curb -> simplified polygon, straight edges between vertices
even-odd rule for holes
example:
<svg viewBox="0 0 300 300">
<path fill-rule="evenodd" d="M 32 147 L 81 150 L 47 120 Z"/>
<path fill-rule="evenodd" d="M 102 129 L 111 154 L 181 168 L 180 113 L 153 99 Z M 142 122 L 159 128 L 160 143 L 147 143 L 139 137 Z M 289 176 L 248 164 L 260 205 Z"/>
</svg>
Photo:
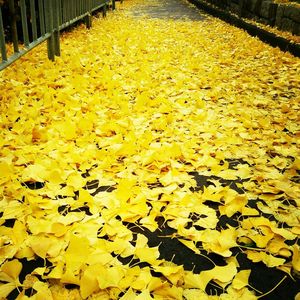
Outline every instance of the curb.
<svg viewBox="0 0 300 300">
<path fill-rule="evenodd" d="M 273 33 L 259 27 L 249 23 L 227 12 L 213 6 L 201 0 L 187 0 L 198 8 L 203 10 L 211 15 L 220 19 L 230 24 L 245 30 L 252 36 L 257 37 L 264 42 L 274 47 L 279 47 L 282 51 L 289 52 L 295 56 L 300 58 L 300 44 L 297 44 L 290 41 Z"/>
</svg>

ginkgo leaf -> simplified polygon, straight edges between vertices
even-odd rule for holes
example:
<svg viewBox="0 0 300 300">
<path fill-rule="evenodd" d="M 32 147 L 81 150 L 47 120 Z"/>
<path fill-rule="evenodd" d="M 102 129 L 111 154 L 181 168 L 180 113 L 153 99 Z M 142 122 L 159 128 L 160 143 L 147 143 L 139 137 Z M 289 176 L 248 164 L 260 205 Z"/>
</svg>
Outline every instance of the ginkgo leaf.
<svg viewBox="0 0 300 300">
<path fill-rule="evenodd" d="M 46 170 L 45 166 L 44 166 L 40 164 L 35 164 L 33 165 L 28 165 L 24 171 L 23 174 L 23 181 L 34 181 L 43 182 L 45 178 L 45 174 L 47 174 L 47 170 Z"/>
<path fill-rule="evenodd" d="M 237 270 L 236 265 L 232 262 L 231 261 L 228 265 L 224 266 L 215 266 L 213 269 L 209 270 L 203 271 L 199 274 L 187 273 L 184 278 L 185 282 L 185 286 L 188 288 L 198 288 L 204 291 L 209 281 L 214 280 L 218 280 L 223 283 L 230 283 L 232 279 L 233 279 L 237 272 Z"/>
<path fill-rule="evenodd" d="M 36 281 L 33 285 L 32 288 L 37 291 L 36 298 L 37 299 L 53 299 L 52 294 L 48 286 L 48 284 L 40 281 Z"/>
<path fill-rule="evenodd" d="M 15 259 L 15 260 L 8 261 L 4 263 L 1 267 L 1 275 L 0 275 L 2 279 L 0 280 L 8 282 L 13 281 L 19 282 L 18 281 L 18 277 L 22 269 L 22 263 Z M 9 277 L 7 277 L 3 275 L 7 275 Z M 6 277 L 7 279 L 4 278 Z"/>
<path fill-rule="evenodd" d="M 80 280 L 78 276 L 70 269 L 66 269 L 64 273 L 61 275 L 60 280 L 63 283 L 70 284 L 74 284 L 79 286 L 80 284 Z"/>
<path fill-rule="evenodd" d="M 293 248 L 292 267 L 293 265 L 294 270 L 297 270 L 295 271 L 300 272 L 300 253 L 298 245 L 294 245 Z"/>
<path fill-rule="evenodd" d="M 57 129 L 61 137 L 67 139 L 67 140 L 71 140 L 75 138 L 76 136 L 76 132 L 77 128 L 75 123 L 71 121 L 64 121 L 66 122 L 61 122 L 56 125 L 56 129 Z"/>
<path fill-rule="evenodd" d="M 139 295 L 134 298 L 136 300 L 149 300 L 153 299 L 148 290 L 143 290 Z"/>
<path fill-rule="evenodd" d="M 60 279 L 62 276 L 64 272 L 64 263 L 63 261 L 59 261 L 53 269 L 51 269 L 51 271 L 48 275 L 47 273 L 47 278 Z"/>
<path fill-rule="evenodd" d="M 132 289 L 133 288 L 129 288 L 127 292 L 119 299 L 122 300 L 127 300 L 136 299 L 136 295 Z"/>
<path fill-rule="evenodd" d="M 83 299 L 85 299 L 91 295 L 93 293 L 99 290 L 100 288 L 96 276 L 95 278 L 95 274 L 97 274 L 99 270 L 99 266 L 102 266 L 100 265 L 91 265 L 86 268 L 80 280 L 80 292 Z"/>
<path fill-rule="evenodd" d="M 235 276 L 232 282 L 232 284 L 233 288 L 237 289 L 241 289 L 248 285 L 249 275 L 250 277 L 251 270 L 241 270 L 243 271 L 239 271 Z"/>
<path fill-rule="evenodd" d="M 178 300 L 182 299 L 183 294 L 183 290 L 182 287 L 178 287 L 175 285 L 170 286 L 166 285 L 164 285 L 159 288 L 155 289 L 152 293 L 154 297 L 159 297 L 159 296 L 167 299 L 168 298 L 176 299 Z"/>
<path fill-rule="evenodd" d="M 48 253 L 48 252 L 53 245 L 57 243 L 58 242 L 54 239 L 49 238 L 45 237 L 32 236 L 30 239 L 30 245 L 31 249 L 35 252 L 35 254 L 45 259 Z"/>
<path fill-rule="evenodd" d="M 10 282 L 2 284 L 0 286 L 0 298 L 3 299 L 7 299 L 7 297 L 16 287 L 15 283 L 13 282 Z"/>
<path fill-rule="evenodd" d="M 12 178 L 13 174 L 13 165 L 10 163 L 4 160 L 5 161 L 0 161 L 0 184 L 2 184 L 8 181 Z"/>
<path fill-rule="evenodd" d="M 265 252 L 247 251 L 247 257 L 254 262 L 258 262 L 261 261 L 265 263 L 268 267 L 276 267 L 284 264 L 285 263 L 285 259 L 284 258 L 276 257 L 270 254 L 265 253 Z"/>
<path fill-rule="evenodd" d="M 203 291 L 199 289 L 194 289 L 190 288 L 192 289 L 185 289 L 183 292 L 183 296 L 188 300 L 197 300 L 199 299 L 208 300 L 212 298 L 209 296 Z"/>
<path fill-rule="evenodd" d="M 159 263 L 157 260 L 159 256 L 159 254 L 158 247 L 154 247 L 152 248 L 137 248 L 135 251 L 135 255 L 142 261 L 147 262 L 153 265 L 155 265 Z"/>
<path fill-rule="evenodd" d="M 177 285 L 179 280 L 183 278 L 183 267 L 181 266 L 154 266 L 154 270 L 161 273 L 167 278 L 168 278 L 171 283 L 175 286 Z"/>
<path fill-rule="evenodd" d="M 223 283 L 229 283 L 233 278 L 236 275 L 237 271 L 236 265 L 232 262 L 231 261 L 228 265 L 221 267 L 223 266 L 217 266 L 215 267 L 211 270 L 206 271 L 202 271 L 199 275 L 199 279 L 201 283 L 202 289 L 203 290 L 205 290 L 206 286 L 210 280 L 216 279 Z"/>
<path fill-rule="evenodd" d="M 110 267 L 106 268 L 100 265 L 98 265 L 98 269 L 96 275 L 96 276 L 98 283 L 100 289 L 105 289 L 109 287 L 118 287 L 119 283 L 123 277 L 124 277 L 125 273 L 122 267 Z"/>
<path fill-rule="evenodd" d="M 220 207 L 220 210 L 221 214 L 224 214 L 230 217 L 236 213 L 238 212 L 242 212 L 243 208 L 244 208 L 248 201 L 248 199 L 244 196 L 238 195 L 229 200 L 225 199 L 225 205 Z"/>
</svg>

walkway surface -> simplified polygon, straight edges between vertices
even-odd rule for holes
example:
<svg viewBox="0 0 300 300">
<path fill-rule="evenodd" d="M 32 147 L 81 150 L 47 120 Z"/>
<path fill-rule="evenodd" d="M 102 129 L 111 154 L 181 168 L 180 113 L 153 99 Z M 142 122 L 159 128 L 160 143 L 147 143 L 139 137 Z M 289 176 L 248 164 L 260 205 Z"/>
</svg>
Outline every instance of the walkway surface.
<svg viewBox="0 0 300 300">
<path fill-rule="evenodd" d="M 136 8 L 132 11 L 132 15 L 137 16 L 143 16 L 143 15 L 155 18 L 180 19 L 201 20 L 204 18 L 204 13 L 201 14 L 199 10 L 195 9 L 195 7 L 191 5 L 187 2 L 175 0 L 156 1 L 147 0 L 142 3 Z"/>
<path fill-rule="evenodd" d="M 117 3 L 117 11 L 108 13 L 107 18 L 94 19 L 90 31 L 82 25 L 62 36 L 62 56 L 54 62 L 46 60 L 44 43 L 2 72 L 0 79 L 0 242 L 0 299 L 119 299 L 123 300 L 176 299 L 180 300 L 225 299 L 293 299 L 299 291 L 300 253 L 299 247 L 300 165 L 299 125 L 300 97 L 299 59 L 266 45 L 242 31 L 203 14 L 182 0 L 151 1 L 125 0 L 123 4 Z"/>
</svg>

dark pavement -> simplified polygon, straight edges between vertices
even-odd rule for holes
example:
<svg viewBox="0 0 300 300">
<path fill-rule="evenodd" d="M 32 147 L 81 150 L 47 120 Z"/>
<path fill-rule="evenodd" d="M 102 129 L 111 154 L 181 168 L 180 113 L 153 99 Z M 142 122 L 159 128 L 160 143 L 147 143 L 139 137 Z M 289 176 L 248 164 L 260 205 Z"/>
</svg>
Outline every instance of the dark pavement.
<svg viewBox="0 0 300 300">
<path fill-rule="evenodd" d="M 205 17 L 204 13 L 195 8 L 194 6 L 187 2 L 182 0 L 162 0 L 159 2 L 148 0 L 136 7 L 132 13 L 133 16 L 142 16 L 144 15 L 153 18 L 177 19 L 185 19 L 197 21 L 202 21 Z"/>
</svg>

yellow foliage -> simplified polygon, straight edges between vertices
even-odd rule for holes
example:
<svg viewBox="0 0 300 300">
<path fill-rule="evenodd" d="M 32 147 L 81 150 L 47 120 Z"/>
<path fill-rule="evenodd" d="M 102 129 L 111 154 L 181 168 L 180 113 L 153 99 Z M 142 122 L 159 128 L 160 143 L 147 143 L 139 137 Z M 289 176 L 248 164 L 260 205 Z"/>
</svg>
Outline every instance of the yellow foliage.
<svg viewBox="0 0 300 300">
<path fill-rule="evenodd" d="M 262 262 L 269 268 L 277 267 L 287 272 L 300 272 L 299 247 L 286 242 L 297 240 L 300 235 L 300 193 L 298 182 L 300 163 L 299 156 L 300 60 L 288 53 L 269 47 L 241 30 L 209 17 L 202 21 L 157 19 L 132 15 L 136 8 L 151 3 L 145 0 L 128 0 L 106 19 L 96 18 L 90 31 L 79 25 L 73 32 L 62 34 L 62 55 L 53 62 L 47 60 L 41 45 L 1 73 L 0 86 L 0 124 L 0 298 L 5 298 L 17 287 L 20 291 L 19 299 L 143 299 L 242 299 L 249 300 L 257 297 L 248 288 L 249 270 L 241 270 L 231 248 L 240 249 L 254 262 Z M 161 239 L 178 239 L 182 246 L 205 259 L 205 252 L 220 255 L 226 264 L 196 274 L 160 257 L 161 245 L 153 246 L 150 233 Z M 23 268 L 20 259 L 46 261 L 34 269 L 20 286 L 19 277 Z M 204 291 L 210 281 L 225 289 L 220 296 L 210 296 Z M 26 296 L 23 287 L 31 288 L 36 292 L 32 297 Z M 164 236 L 164 225 L 174 230 L 168 237 Z M 226 218 L 235 219 L 233 225 L 221 224 Z M 67 284 L 77 285 L 72 291 L 65 288 Z M 162 6 L 162 1 L 151 1 L 152 5 Z M 257 199 L 256 207 L 251 201 Z M 274 216 L 270 220 L 265 214 Z"/>
</svg>

